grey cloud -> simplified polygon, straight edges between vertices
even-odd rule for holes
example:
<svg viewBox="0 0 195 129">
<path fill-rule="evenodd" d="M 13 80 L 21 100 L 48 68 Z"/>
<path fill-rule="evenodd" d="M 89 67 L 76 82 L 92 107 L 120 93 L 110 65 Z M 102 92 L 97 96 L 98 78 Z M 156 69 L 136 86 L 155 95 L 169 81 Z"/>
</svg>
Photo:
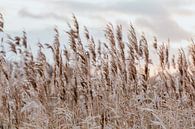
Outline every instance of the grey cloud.
<svg viewBox="0 0 195 129">
<path fill-rule="evenodd" d="M 195 1 L 187 0 L 188 1 L 178 0 L 171 0 L 173 1 L 169 0 L 165 0 L 164 6 L 166 6 L 166 10 L 171 14 L 174 15 L 187 16 L 191 16 L 195 15 L 195 11 L 190 9 L 189 10 L 189 6 L 195 5 Z"/>
<path fill-rule="evenodd" d="M 186 1 L 182 0 L 164 0 L 165 4 L 168 6 L 173 6 L 171 7 L 175 6 L 179 7 L 183 6 L 187 6 L 190 5 L 195 4 L 194 0 L 184 0 Z"/>
<path fill-rule="evenodd" d="M 160 38 L 165 40 L 169 38 L 174 41 L 179 41 L 185 39 L 185 40 L 189 39 L 192 35 L 188 32 L 182 28 L 173 20 L 168 18 L 166 19 L 150 19 L 144 18 L 140 18 L 136 20 L 136 25 L 139 25 L 137 26 L 143 27 L 148 29 L 156 34 L 158 35 L 156 36 L 160 36 Z"/>
<path fill-rule="evenodd" d="M 95 3 L 70 1 L 57 0 L 59 1 L 54 1 L 49 3 L 56 8 L 56 9 L 77 11 L 83 13 L 92 13 L 97 12 L 101 13 L 111 12 L 118 12 L 132 14 L 142 14 L 150 15 L 165 14 L 167 13 L 165 9 L 160 5 L 159 7 L 158 3 L 160 3 L 153 0 L 147 1 L 139 1 L 141 0 L 135 1 L 122 1 L 114 2 L 108 3 L 110 2 L 104 3 L 98 3 L 100 4 Z"/>
<path fill-rule="evenodd" d="M 77 11 L 82 13 L 85 12 L 83 13 L 89 12 L 87 13 L 100 12 L 98 13 L 103 12 L 105 13 L 107 11 L 118 12 L 130 14 L 134 14 L 149 15 L 151 16 L 156 15 L 164 15 L 170 13 L 175 13 L 173 12 L 169 12 L 172 10 L 168 10 L 168 8 L 181 9 L 181 7 L 186 7 L 184 6 L 195 4 L 195 2 L 190 1 L 176 0 L 134 0 L 130 1 L 126 0 L 121 0 L 116 2 L 110 1 L 109 3 L 109 1 L 97 3 L 87 2 L 83 2 L 72 0 L 71 1 L 69 0 L 63 1 L 65 0 L 60 0 L 54 1 L 48 0 L 47 4 L 49 4 L 58 10 L 66 10 Z"/>
<path fill-rule="evenodd" d="M 46 19 L 51 18 L 63 21 L 67 20 L 67 18 L 61 15 L 55 14 L 57 13 L 50 12 L 46 13 L 42 13 L 36 14 L 32 12 L 27 10 L 28 9 L 22 9 L 18 12 L 19 16 L 26 17 L 28 17 L 36 19 Z"/>
<path fill-rule="evenodd" d="M 64 14 L 70 13 L 70 12 L 80 16 L 93 17 L 92 20 L 94 20 L 94 16 L 95 14 L 96 18 L 100 17 L 104 17 L 106 20 L 106 17 L 113 17 L 108 15 L 107 11 L 108 12 L 118 13 L 119 15 L 118 19 L 120 19 L 120 13 L 126 15 L 126 16 L 131 18 L 131 15 L 138 16 L 142 18 L 136 20 L 136 24 L 140 26 L 146 27 L 157 35 L 159 36 L 167 39 L 169 37 L 173 40 L 177 41 L 179 40 L 189 38 L 187 37 L 191 35 L 187 31 L 177 24 L 177 22 L 173 20 L 172 16 L 175 15 L 194 15 L 193 12 L 185 8 L 188 5 L 195 4 L 195 2 L 193 2 L 189 0 L 184 2 L 183 0 L 136 0 L 130 1 L 126 0 L 122 0 L 115 2 L 109 1 L 111 2 L 101 2 L 97 3 L 89 2 L 81 2 L 73 0 L 55 0 L 57 1 L 49 0 L 41 0 L 41 2 L 45 3 L 50 9 L 52 11 L 48 11 L 48 13 L 40 14 L 35 14 L 30 12 L 26 10 L 20 10 L 19 15 L 23 16 L 40 19 L 39 18 L 45 19 L 48 18 L 52 18 L 61 20 L 65 20 L 66 18 L 58 14 Z"/>
<path fill-rule="evenodd" d="M 114 12 L 121 13 L 129 15 L 133 15 L 150 16 L 150 17 L 155 16 L 164 16 L 169 15 L 172 13 L 182 13 L 180 12 L 184 11 L 185 15 L 191 11 L 181 8 L 180 10 L 180 8 L 182 4 L 181 0 L 177 0 L 179 4 L 176 4 L 176 0 L 172 0 L 172 1 L 168 0 L 164 0 L 165 2 L 160 1 L 162 0 L 141 0 L 127 1 L 127 0 L 115 2 L 103 2 L 101 3 L 83 2 L 72 0 L 59 0 L 55 1 L 51 0 L 41 0 L 38 2 L 42 2 L 52 11 L 48 11 L 51 16 L 52 17 L 56 16 L 57 17 L 62 17 L 58 15 L 57 16 L 56 12 L 61 13 L 77 13 L 83 15 L 88 14 L 86 15 L 90 15 L 94 13 L 98 15 L 106 14 L 108 12 Z M 38 17 L 44 17 L 43 14 L 33 14 L 33 16 Z M 184 2 L 185 4 L 182 5 L 190 4 L 192 3 Z M 28 14 L 31 12 L 27 12 Z M 23 12 L 23 10 L 20 11 Z"/>
</svg>

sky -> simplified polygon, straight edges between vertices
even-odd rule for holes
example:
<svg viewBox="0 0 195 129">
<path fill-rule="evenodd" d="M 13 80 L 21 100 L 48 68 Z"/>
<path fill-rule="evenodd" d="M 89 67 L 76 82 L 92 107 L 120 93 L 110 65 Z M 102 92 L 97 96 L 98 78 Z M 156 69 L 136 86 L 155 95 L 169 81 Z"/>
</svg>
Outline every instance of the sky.
<svg viewBox="0 0 195 129">
<path fill-rule="evenodd" d="M 46 42 L 53 39 L 53 28 L 56 26 L 63 31 L 67 29 L 67 23 L 70 23 L 72 18 L 72 14 L 76 15 L 77 18 L 81 26 L 87 26 L 91 32 L 97 36 L 102 37 L 104 32 L 104 29 L 107 23 L 119 24 L 123 25 L 123 28 L 127 29 L 129 24 L 132 23 L 136 29 L 139 34 L 143 32 L 150 38 L 155 36 L 161 41 L 165 41 L 169 38 L 173 45 L 173 47 L 183 46 L 185 47 L 190 38 L 195 38 L 195 1 L 193 0 L 0 0 L 0 12 L 4 15 L 5 25 L 5 32 L 12 34 L 16 34 L 21 33 L 24 29 L 28 33 L 31 42 L 35 42 L 39 40 Z"/>
</svg>

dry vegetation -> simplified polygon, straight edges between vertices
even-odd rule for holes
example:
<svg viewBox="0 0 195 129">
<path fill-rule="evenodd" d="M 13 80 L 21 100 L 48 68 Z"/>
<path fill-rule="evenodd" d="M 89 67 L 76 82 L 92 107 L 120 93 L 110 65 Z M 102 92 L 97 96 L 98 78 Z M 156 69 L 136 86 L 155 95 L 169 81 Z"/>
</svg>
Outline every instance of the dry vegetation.
<svg viewBox="0 0 195 129">
<path fill-rule="evenodd" d="M 26 33 L 24 31 L 22 36 L 10 37 L 5 42 L 2 37 L 1 44 L 1 49 L 6 44 L 10 45 L 10 50 L 4 51 L 3 48 L 0 54 L 0 129 L 10 129 L 14 128 L 19 129 L 131 129 L 186 129 L 195 128 L 195 104 L 195 45 L 193 42 L 189 49 L 189 55 L 186 56 L 184 50 L 180 49 L 176 57 L 170 58 L 168 43 L 158 44 L 156 37 L 153 42 L 153 49 L 159 59 L 158 70 L 158 74 L 154 76 L 149 75 L 152 68 L 148 43 L 145 36 L 137 37 L 133 26 L 129 25 L 128 38 L 128 43 L 124 41 L 122 33 L 122 26 L 116 26 L 115 28 L 110 24 L 106 25 L 105 36 L 108 42 L 95 42 L 94 38 L 91 36 L 86 27 L 84 29 L 85 37 L 81 39 L 79 25 L 76 18 L 73 15 L 73 25 L 70 25 L 67 34 L 69 37 L 69 47 L 67 46 L 62 49 L 60 46 L 59 33 L 56 28 L 53 44 L 46 44 L 38 43 L 39 49 L 37 58 L 34 56 L 28 46 Z M 11 52 L 20 57 L 20 61 L 7 61 L 6 54 Z M 44 50 L 52 51 L 54 63 L 52 65 L 48 63 Z M 3 19 L 0 15 L 0 30 L 3 34 Z M 172 69 L 176 70 L 175 73 L 168 72 Z M 85 43 L 89 47 L 83 47 Z"/>
</svg>

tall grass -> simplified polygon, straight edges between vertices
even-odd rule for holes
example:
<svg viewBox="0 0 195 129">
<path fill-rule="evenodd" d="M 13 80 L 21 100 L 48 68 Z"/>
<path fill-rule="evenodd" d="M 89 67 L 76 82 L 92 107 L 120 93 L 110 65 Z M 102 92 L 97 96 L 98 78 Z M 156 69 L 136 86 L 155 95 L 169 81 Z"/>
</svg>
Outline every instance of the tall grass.
<svg viewBox="0 0 195 129">
<path fill-rule="evenodd" d="M 69 46 L 61 48 L 58 29 L 54 29 L 55 34 L 53 44 L 46 44 L 38 43 L 39 48 L 37 57 L 33 56 L 32 52 L 29 47 L 25 31 L 22 36 L 10 37 L 5 41 L 2 39 L 2 47 L 6 44 L 10 45 L 10 50 L 2 50 L 0 54 L 0 128 L 5 129 L 68 129 L 124 129 L 134 128 L 145 129 L 184 129 L 195 128 L 194 106 L 195 98 L 195 44 L 189 45 L 189 55 L 186 55 L 183 49 L 178 50 L 178 54 L 170 58 L 168 42 L 163 44 L 159 43 L 154 37 L 153 46 L 153 50 L 159 58 L 159 63 L 156 67 L 158 73 L 154 76 L 150 75 L 152 70 L 154 69 L 152 63 L 158 59 L 151 61 L 150 52 L 148 42 L 144 34 L 138 37 L 133 25 L 129 25 L 129 30 L 127 35 L 128 39 L 127 43 L 123 40 L 122 27 L 119 25 L 115 27 L 111 24 L 108 24 L 105 29 L 105 37 L 107 42 L 96 41 L 87 28 L 81 29 L 75 16 L 73 16 L 73 24 L 69 26 L 67 33 Z M 11 52 L 20 57 L 20 61 L 10 61 L 6 59 L 6 54 Z M 54 64 L 49 64 L 47 57 L 44 51 L 48 49 L 53 55 Z M 3 34 L 3 18 L 0 14 L 0 30 Z M 84 37 L 79 36 L 82 29 L 84 32 Z M 171 69 L 175 69 L 176 73 L 170 73 Z M 87 44 L 88 48 L 83 46 Z"/>
</svg>

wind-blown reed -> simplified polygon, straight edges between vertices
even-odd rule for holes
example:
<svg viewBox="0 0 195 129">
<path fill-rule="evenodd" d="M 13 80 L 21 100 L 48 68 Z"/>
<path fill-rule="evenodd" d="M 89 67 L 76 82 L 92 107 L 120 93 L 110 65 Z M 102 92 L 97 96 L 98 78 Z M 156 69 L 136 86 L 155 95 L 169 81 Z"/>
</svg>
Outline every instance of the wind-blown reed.
<svg viewBox="0 0 195 129">
<path fill-rule="evenodd" d="M 84 27 L 84 38 L 80 34 L 81 28 L 75 16 L 73 16 L 73 23 L 66 32 L 69 38 L 68 42 L 69 46 L 61 47 L 61 43 L 59 39 L 59 33 L 58 29 L 54 29 L 55 34 L 53 44 L 47 44 L 38 43 L 39 48 L 37 57 L 33 56 L 32 52 L 29 48 L 26 31 L 22 36 L 17 36 L 13 38 L 9 36 L 6 41 L 2 41 L 10 46 L 10 50 L 0 52 L 0 128 L 5 129 L 9 129 L 13 128 L 20 129 L 52 129 L 56 128 L 71 129 L 124 129 L 133 128 L 160 129 L 158 128 L 169 129 L 174 128 L 178 129 L 195 128 L 194 114 L 195 90 L 195 46 L 193 42 L 189 49 L 189 56 L 187 56 L 183 49 L 179 50 L 177 56 L 173 56 L 170 64 L 169 43 L 160 44 L 155 37 L 152 46 L 159 60 L 159 64 L 152 63 L 150 55 L 149 45 L 150 41 L 148 41 L 144 34 L 138 37 L 133 25 L 129 25 L 128 38 L 128 42 L 124 41 L 123 34 L 123 29 L 121 25 L 115 27 L 111 24 L 108 24 L 105 29 L 105 34 L 106 42 L 96 41 L 87 28 L 88 27 Z M 6 59 L 6 54 L 11 52 L 20 57 L 20 61 L 10 61 Z M 45 51 L 48 50 L 53 54 L 53 64 L 49 64 Z M 154 76 L 150 75 L 154 65 L 156 65 L 158 73 Z M 3 18 L 0 14 L 0 31 L 3 31 Z M 174 68 L 175 74 L 169 71 Z"/>
</svg>

